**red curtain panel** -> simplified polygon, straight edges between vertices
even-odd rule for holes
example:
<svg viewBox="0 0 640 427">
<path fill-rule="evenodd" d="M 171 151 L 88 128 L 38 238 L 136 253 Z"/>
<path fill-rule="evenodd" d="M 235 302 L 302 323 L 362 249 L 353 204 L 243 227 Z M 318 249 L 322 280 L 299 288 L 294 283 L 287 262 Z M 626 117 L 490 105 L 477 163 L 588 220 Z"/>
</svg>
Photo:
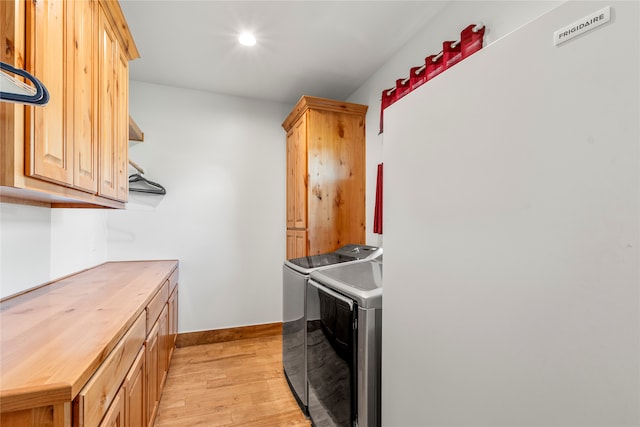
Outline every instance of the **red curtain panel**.
<svg viewBox="0 0 640 427">
<path fill-rule="evenodd" d="M 374 216 L 373 232 L 377 234 L 382 234 L 383 212 L 383 163 L 378 164 L 377 172 L 376 195 L 375 201 Z"/>
</svg>

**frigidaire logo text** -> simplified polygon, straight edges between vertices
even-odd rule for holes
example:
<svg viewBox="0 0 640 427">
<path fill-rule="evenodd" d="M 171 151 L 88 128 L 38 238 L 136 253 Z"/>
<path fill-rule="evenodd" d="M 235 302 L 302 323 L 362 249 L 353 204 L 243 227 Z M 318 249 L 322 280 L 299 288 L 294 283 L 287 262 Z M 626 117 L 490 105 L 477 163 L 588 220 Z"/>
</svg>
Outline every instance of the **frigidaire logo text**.
<svg viewBox="0 0 640 427">
<path fill-rule="evenodd" d="M 605 14 L 603 13 L 593 17 L 587 21 L 578 25 L 576 25 L 569 29 L 559 34 L 557 38 L 561 39 L 577 31 L 585 29 L 589 26 L 605 19 Z"/>
<path fill-rule="evenodd" d="M 554 32 L 554 44 L 558 45 L 584 33 L 588 32 L 609 22 L 611 15 L 611 7 L 608 6 L 604 8 L 575 21 L 572 23 L 561 28 Z"/>
</svg>

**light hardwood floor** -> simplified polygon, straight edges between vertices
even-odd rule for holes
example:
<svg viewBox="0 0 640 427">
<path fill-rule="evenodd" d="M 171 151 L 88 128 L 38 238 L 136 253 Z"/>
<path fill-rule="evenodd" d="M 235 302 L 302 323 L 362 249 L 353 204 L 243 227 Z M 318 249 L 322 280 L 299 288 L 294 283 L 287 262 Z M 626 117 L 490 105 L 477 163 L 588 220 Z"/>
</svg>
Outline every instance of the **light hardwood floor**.
<svg viewBox="0 0 640 427">
<path fill-rule="evenodd" d="M 224 426 L 267 427 L 282 426 L 295 427 L 310 426 L 290 391 L 282 370 L 282 336 L 273 336 L 177 348 L 174 353 L 165 387 L 163 391 L 155 426 Z"/>
</svg>

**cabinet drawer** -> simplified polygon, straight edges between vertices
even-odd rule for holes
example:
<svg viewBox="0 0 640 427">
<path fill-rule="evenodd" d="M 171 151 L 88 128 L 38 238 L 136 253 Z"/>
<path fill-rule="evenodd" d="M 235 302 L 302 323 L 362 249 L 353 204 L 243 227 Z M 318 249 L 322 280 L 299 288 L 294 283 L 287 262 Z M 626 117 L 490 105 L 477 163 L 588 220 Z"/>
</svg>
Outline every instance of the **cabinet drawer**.
<svg viewBox="0 0 640 427">
<path fill-rule="evenodd" d="M 178 280 L 179 276 L 178 269 L 176 268 L 171 275 L 169 279 L 170 286 L 169 287 L 169 295 L 172 294 L 178 284 Z"/>
<path fill-rule="evenodd" d="M 169 294 L 169 280 L 167 280 L 153 298 L 146 308 L 146 331 L 149 332 L 158 318 L 168 300 Z"/>
<path fill-rule="evenodd" d="M 145 315 L 141 314 L 105 360 L 79 394 L 75 401 L 77 425 L 83 427 L 92 427 L 98 425 L 114 399 L 125 377 L 135 360 L 146 338 L 145 323 Z"/>
</svg>

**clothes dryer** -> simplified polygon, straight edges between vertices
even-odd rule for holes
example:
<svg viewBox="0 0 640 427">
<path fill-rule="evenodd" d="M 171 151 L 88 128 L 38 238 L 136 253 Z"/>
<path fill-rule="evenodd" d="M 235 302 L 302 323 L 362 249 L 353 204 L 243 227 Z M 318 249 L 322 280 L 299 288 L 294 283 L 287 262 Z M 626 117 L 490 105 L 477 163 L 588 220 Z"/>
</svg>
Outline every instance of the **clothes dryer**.
<svg viewBox="0 0 640 427">
<path fill-rule="evenodd" d="M 382 254 L 375 259 L 347 265 L 340 265 L 311 273 L 307 286 L 306 306 L 308 411 L 315 426 L 360 426 L 375 427 L 381 425 L 381 335 L 382 313 Z"/>
<path fill-rule="evenodd" d="M 306 355 L 306 318 L 305 313 L 307 284 L 310 274 L 315 271 L 320 271 L 334 266 L 362 262 L 374 258 L 382 253 L 382 249 L 374 246 L 349 244 L 333 252 L 286 260 L 283 266 L 283 365 L 285 376 L 294 395 L 303 411 L 307 414 L 308 410 Z"/>
</svg>

